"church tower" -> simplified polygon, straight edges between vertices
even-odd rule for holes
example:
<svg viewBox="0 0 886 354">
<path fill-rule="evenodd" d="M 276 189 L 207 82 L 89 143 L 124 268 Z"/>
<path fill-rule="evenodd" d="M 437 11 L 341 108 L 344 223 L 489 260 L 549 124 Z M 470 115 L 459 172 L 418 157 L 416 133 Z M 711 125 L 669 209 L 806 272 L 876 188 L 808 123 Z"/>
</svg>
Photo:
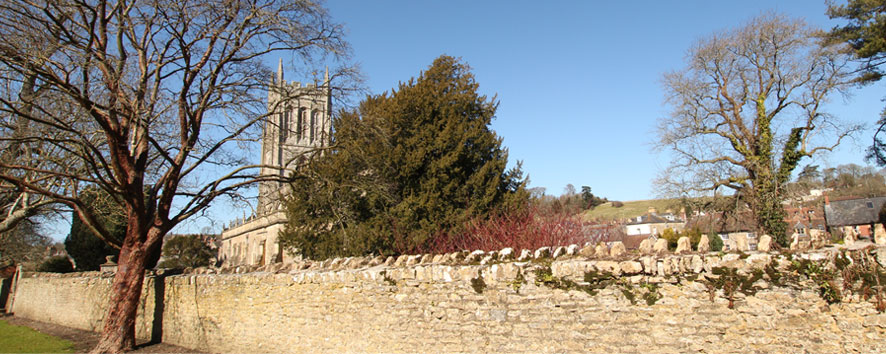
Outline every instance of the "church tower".
<svg viewBox="0 0 886 354">
<path fill-rule="evenodd" d="M 300 163 L 316 153 L 318 148 L 328 145 L 331 132 L 331 93 L 327 68 L 322 84 L 307 84 L 303 85 L 299 82 L 288 82 L 284 79 L 281 58 L 276 77 L 271 84 L 268 94 L 268 116 L 263 126 L 261 162 L 263 166 L 261 170 L 262 175 L 278 174 L 284 176 Z M 259 186 L 259 193 L 257 215 L 266 215 L 282 208 L 281 199 L 289 189 L 285 183 L 277 182 L 262 182 Z"/>
<path fill-rule="evenodd" d="M 269 86 L 267 108 L 268 113 L 262 128 L 261 174 L 286 176 L 299 164 L 318 152 L 318 148 L 329 145 L 331 130 L 331 100 L 328 70 L 322 83 L 304 84 L 284 80 L 281 59 L 276 76 Z M 259 182 L 258 205 L 254 215 L 234 222 L 222 232 L 218 258 L 224 265 L 265 265 L 277 262 L 291 262 L 300 256 L 285 253 L 277 237 L 286 224 L 286 216 L 282 206 L 282 199 L 289 191 L 289 185 L 281 182 Z"/>
</svg>

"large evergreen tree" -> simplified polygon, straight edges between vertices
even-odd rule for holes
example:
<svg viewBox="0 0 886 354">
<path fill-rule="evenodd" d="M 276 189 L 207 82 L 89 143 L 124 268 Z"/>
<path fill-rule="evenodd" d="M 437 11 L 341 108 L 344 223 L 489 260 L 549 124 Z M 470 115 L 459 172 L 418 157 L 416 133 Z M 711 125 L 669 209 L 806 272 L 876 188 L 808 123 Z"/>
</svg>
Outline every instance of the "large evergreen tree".
<svg viewBox="0 0 886 354">
<path fill-rule="evenodd" d="M 80 217 L 75 214 L 72 219 L 70 232 L 64 242 L 67 253 L 75 261 L 77 271 L 94 271 L 99 270 L 99 266 L 104 263 L 108 255 L 118 256 L 120 250 L 113 247 L 100 238 L 88 227 L 84 224 Z M 110 200 L 110 196 L 106 193 L 100 192 L 95 188 L 83 193 L 84 202 L 88 205 L 104 228 L 117 240 L 122 240 L 125 235 L 126 220 L 123 212 Z"/>
<path fill-rule="evenodd" d="M 417 78 L 401 84 L 393 92 L 367 97 L 355 112 L 343 112 L 335 121 L 332 150 L 316 157 L 299 169 L 288 204 L 289 223 L 281 235 L 281 242 L 288 250 L 298 252 L 310 258 L 321 258 L 339 255 L 390 254 L 416 249 L 430 242 L 438 235 L 457 233 L 468 219 L 487 216 L 491 210 L 521 206 L 528 196 L 520 167 L 507 170 L 507 150 L 502 147 L 502 139 L 488 128 L 497 108 L 496 100 L 479 94 L 477 84 L 467 65 L 452 57 L 441 56 Z"/>
</svg>

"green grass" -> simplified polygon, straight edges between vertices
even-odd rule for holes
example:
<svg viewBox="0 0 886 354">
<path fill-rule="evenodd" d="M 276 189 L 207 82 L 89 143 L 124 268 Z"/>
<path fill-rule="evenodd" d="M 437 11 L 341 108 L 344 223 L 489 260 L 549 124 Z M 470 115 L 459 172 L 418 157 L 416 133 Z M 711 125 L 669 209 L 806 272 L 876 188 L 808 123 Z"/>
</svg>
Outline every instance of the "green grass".
<svg viewBox="0 0 886 354">
<path fill-rule="evenodd" d="M 44 334 L 27 327 L 10 325 L 6 321 L 0 320 L 0 353 L 74 353 L 73 343 L 69 341 Z"/>
<path fill-rule="evenodd" d="M 647 200 L 623 202 L 625 206 L 618 208 L 613 207 L 611 202 L 600 205 L 591 210 L 585 211 L 582 217 L 586 220 L 595 220 L 604 221 L 629 218 L 647 214 L 649 207 L 655 207 L 658 213 L 664 213 L 669 209 L 675 213 L 679 213 L 679 201 L 674 199 L 655 199 L 651 200 Z"/>
</svg>

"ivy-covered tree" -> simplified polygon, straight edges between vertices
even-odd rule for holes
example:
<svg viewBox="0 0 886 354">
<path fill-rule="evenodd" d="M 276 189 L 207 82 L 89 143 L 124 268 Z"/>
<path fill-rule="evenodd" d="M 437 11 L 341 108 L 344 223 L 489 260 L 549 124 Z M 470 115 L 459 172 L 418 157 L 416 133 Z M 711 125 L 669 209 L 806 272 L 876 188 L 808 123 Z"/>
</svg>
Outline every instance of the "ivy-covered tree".
<svg viewBox="0 0 886 354">
<path fill-rule="evenodd" d="M 672 151 L 673 160 L 659 183 L 676 195 L 697 194 L 709 195 L 722 187 L 733 192 L 753 213 L 758 231 L 772 235 L 780 245 L 787 246 L 785 215 L 781 202 L 784 198 L 784 187 L 801 160 L 835 148 L 841 141 L 859 130 L 858 126 L 844 124 L 823 109 L 830 96 L 847 87 L 847 58 L 833 49 L 820 47 L 814 37 L 815 31 L 801 21 L 770 13 L 754 19 L 742 27 L 714 35 L 700 41 L 689 50 L 687 68 L 666 74 L 663 81 L 672 112 L 660 122 L 658 147 Z"/>
<path fill-rule="evenodd" d="M 99 270 L 101 264 L 105 263 L 106 257 L 110 255 L 115 256 L 119 255 L 119 250 L 98 237 L 92 230 L 84 224 L 80 217 L 75 214 L 72 220 L 70 232 L 64 242 L 67 253 L 74 260 L 77 271 L 94 271 Z M 85 203 L 96 216 L 97 220 L 115 240 L 121 240 L 125 237 L 126 216 L 115 203 L 111 201 L 109 195 L 96 189 L 92 189 L 81 193 Z"/>
<path fill-rule="evenodd" d="M 299 252 L 310 259 L 343 255 L 392 254 L 415 249 L 433 241 L 436 235 L 458 233 L 469 219 L 488 215 L 492 210 L 522 206 L 528 199 L 520 166 L 507 170 L 507 150 L 502 147 L 502 140 L 489 127 L 497 107 L 496 101 L 478 93 L 478 86 L 467 65 L 452 57 L 441 56 L 417 78 L 411 79 L 390 92 L 367 97 L 355 111 L 342 113 L 335 119 L 332 149 L 316 156 L 297 171 L 288 204 L 288 224 L 280 236 L 281 244 L 291 252 Z"/>
</svg>

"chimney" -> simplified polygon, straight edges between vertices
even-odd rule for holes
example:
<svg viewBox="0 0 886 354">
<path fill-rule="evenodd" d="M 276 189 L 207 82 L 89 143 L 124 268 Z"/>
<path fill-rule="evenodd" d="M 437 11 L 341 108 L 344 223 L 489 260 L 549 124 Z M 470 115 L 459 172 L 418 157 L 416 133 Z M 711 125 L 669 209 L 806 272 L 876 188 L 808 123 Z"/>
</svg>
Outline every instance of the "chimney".
<svg viewBox="0 0 886 354">
<path fill-rule="evenodd" d="M 648 209 L 648 213 L 651 214 L 656 214 L 657 212 L 656 208 L 651 206 Z"/>
<path fill-rule="evenodd" d="M 829 197 L 827 193 L 827 192 L 822 193 L 824 194 L 824 199 L 825 205 L 829 205 Z"/>
</svg>

